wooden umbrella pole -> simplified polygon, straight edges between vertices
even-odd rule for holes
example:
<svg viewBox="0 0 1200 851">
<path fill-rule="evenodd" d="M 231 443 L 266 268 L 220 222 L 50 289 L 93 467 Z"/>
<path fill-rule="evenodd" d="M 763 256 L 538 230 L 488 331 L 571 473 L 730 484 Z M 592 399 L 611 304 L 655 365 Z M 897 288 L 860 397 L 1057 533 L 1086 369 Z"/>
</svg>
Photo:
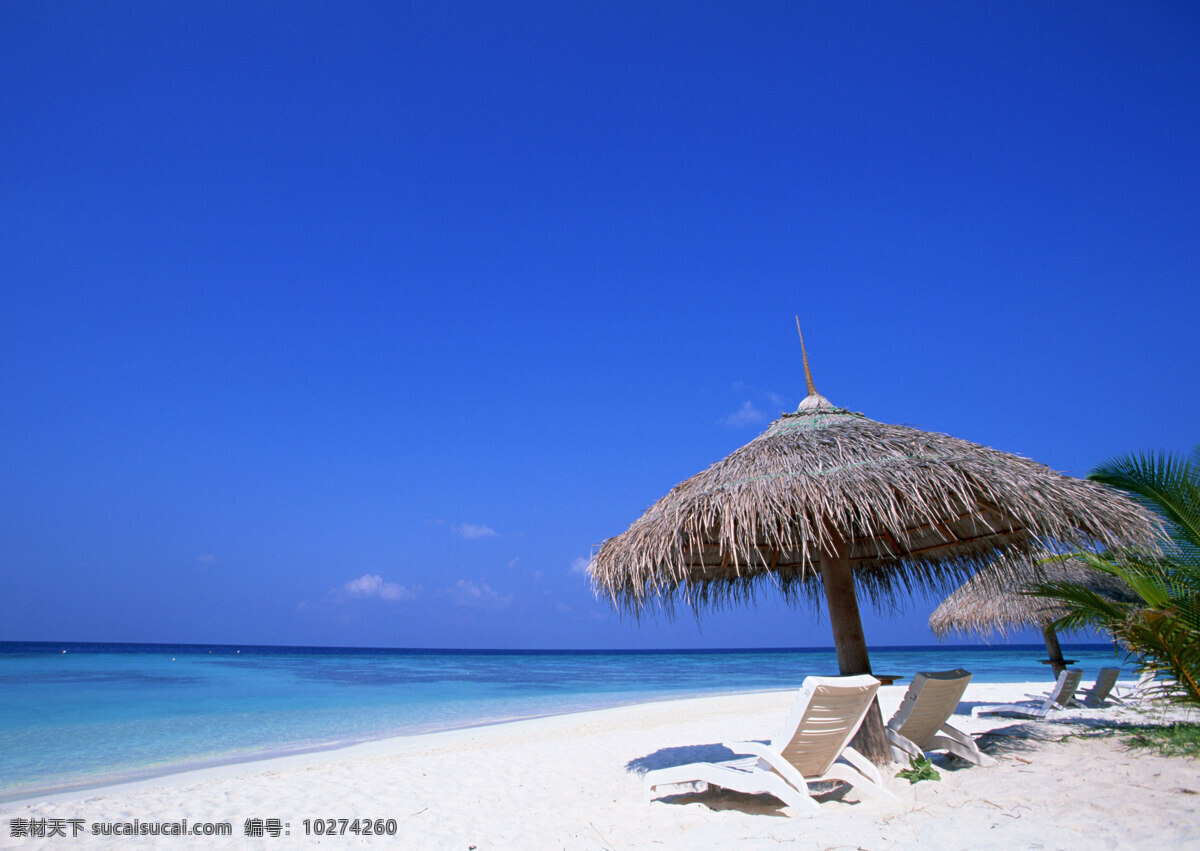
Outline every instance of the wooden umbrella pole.
<svg viewBox="0 0 1200 851">
<path fill-rule="evenodd" d="M 1047 625 L 1042 627 L 1042 633 L 1048 652 L 1048 656 L 1055 678 L 1059 676 L 1066 667 L 1064 658 L 1055 630 L 1051 627 Z"/>
<path fill-rule="evenodd" d="M 870 674 L 871 670 L 866 642 L 858 607 L 851 568 L 849 543 L 832 529 L 827 527 L 832 539 L 828 548 L 821 551 L 820 567 L 826 602 L 828 608 L 841 675 Z M 850 745 L 877 765 L 885 766 L 891 763 L 891 751 L 884 729 L 879 702 L 875 699 Z"/>
</svg>

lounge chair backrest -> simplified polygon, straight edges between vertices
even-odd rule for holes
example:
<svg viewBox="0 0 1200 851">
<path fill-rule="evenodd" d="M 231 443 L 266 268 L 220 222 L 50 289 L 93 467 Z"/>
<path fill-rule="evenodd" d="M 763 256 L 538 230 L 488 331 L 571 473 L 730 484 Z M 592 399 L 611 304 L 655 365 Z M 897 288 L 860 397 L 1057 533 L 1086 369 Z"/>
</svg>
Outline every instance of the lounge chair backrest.
<svg viewBox="0 0 1200 851">
<path fill-rule="evenodd" d="M 888 727 L 922 747 L 937 733 L 955 711 L 972 676 L 968 671 L 961 669 L 941 672 L 921 672 L 915 675 L 896 713 L 888 723 Z"/>
<path fill-rule="evenodd" d="M 869 675 L 840 677 L 807 677 L 804 681 L 787 723 L 780 735 L 773 740 L 772 746 L 804 776 L 823 776 L 840 755 L 860 725 L 880 685 L 879 681 Z"/>
<path fill-rule="evenodd" d="M 1120 672 L 1120 668 L 1107 667 L 1101 669 L 1095 682 L 1086 694 L 1085 700 L 1090 703 L 1097 703 L 1102 702 L 1108 697 L 1116 683 Z"/>
<path fill-rule="evenodd" d="M 1063 670 L 1060 674 L 1054 688 L 1047 697 L 1050 702 L 1056 705 L 1065 707 L 1070 705 L 1078 688 L 1082 675 L 1082 671 L 1068 668 Z"/>
</svg>

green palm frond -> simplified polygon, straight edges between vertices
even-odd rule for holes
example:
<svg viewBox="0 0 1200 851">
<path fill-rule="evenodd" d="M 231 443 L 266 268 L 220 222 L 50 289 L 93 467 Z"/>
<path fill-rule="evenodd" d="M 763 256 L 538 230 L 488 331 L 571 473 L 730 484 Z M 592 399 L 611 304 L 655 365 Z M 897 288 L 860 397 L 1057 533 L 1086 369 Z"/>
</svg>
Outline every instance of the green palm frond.
<svg viewBox="0 0 1200 851">
<path fill-rule="evenodd" d="M 1119 456 L 1099 466 L 1088 476 L 1093 480 L 1126 491 L 1145 506 L 1164 517 L 1174 541 L 1189 561 L 1195 564 L 1200 553 L 1200 447 L 1196 447 L 1190 458 L 1183 458 L 1164 453 Z"/>
<path fill-rule="evenodd" d="M 1123 632 L 1128 643 L 1150 649 L 1151 669 L 1168 674 L 1175 681 L 1166 687 L 1182 702 L 1200 705 L 1200 631 L 1186 622 L 1175 609 L 1143 609 L 1132 613 Z"/>
<path fill-rule="evenodd" d="M 1055 600 L 1066 607 L 1068 613 L 1054 622 L 1054 629 L 1067 630 L 1091 627 L 1109 632 L 1116 641 L 1143 658 L 1145 667 L 1167 676 L 1173 685 L 1163 687 L 1174 697 L 1186 703 L 1200 704 L 1200 594 L 1193 588 L 1189 593 L 1173 596 L 1164 593 L 1159 566 L 1133 563 L 1121 564 L 1107 563 L 1108 571 L 1120 576 L 1142 597 L 1142 604 L 1116 602 L 1085 587 L 1065 582 L 1039 584 L 1028 593 Z M 1146 576 L 1138 575 L 1144 569 Z"/>
<path fill-rule="evenodd" d="M 1186 459 L 1163 453 L 1122 456 L 1096 468 L 1090 478 L 1125 491 L 1161 516 L 1172 543 L 1160 554 L 1100 554 L 1085 552 L 1059 558 L 1076 558 L 1093 570 L 1116 576 L 1131 589 L 1135 603 L 1107 598 L 1086 587 L 1068 582 L 1048 582 L 1034 587 L 1027 593 L 1056 601 L 1068 612 L 1052 625 L 1059 629 L 1095 628 L 1109 632 L 1115 640 L 1142 658 L 1144 668 L 1162 675 L 1159 690 L 1177 701 L 1200 706 L 1200 445 Z"/>
<path fill-rule="evenodd" d="M 1052 582 L 1034 585 L 1025 593 L 1053 600 L 1066 606 L 1069 612 L 1050 624 L 1057 631 L 1072 631 L 1090 628 L 1107 629 L 1109 624 L 1123 620 L 1130 606 L 1116 603 L 1083 586 L 1065 582 Z"/>
</svg>

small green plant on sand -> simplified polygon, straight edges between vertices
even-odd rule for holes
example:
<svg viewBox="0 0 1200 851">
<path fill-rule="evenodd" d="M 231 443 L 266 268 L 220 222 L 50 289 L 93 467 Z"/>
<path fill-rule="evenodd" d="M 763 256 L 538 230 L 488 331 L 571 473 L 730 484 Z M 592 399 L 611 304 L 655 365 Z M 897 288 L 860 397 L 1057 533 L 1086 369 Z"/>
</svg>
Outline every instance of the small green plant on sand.
<svg viewBox="0 0 1200 851">
<path fill-rule="evenodd" d="M 1167 725 L 1129 725 L 1122 728 L 1120 732 L 1128 734 L 1124 741 L 1130 747 L 1152 749 L 1165 756 L 1177 756 L 1200 757 L 1200 724 L 1190 723 L 1174 723 Z"/>
<path fill-rule="evenodd" d="M 1124 744 L 1130 748 L 1152 750 L 1163 756 L 1200 758 L 1200 724 L 1191 722 L 1175 722 L 1168 724 L 1137 724 L 1125 722 L 1101 723 L 1093 729 L 1069 733 L 1054 741 L 1063 742 L 1076 739 L 1107 738 L 1119 736 Z"/>
<path fill-rule="evenodd" d="M 911 785 L 924 780 L 939 781 L 941 776 L 930 760 L 924 756 L 911 756 L 909 762 L 910 768 L 899 771 L 896 777 L 908 779 Z"/>
</svg>

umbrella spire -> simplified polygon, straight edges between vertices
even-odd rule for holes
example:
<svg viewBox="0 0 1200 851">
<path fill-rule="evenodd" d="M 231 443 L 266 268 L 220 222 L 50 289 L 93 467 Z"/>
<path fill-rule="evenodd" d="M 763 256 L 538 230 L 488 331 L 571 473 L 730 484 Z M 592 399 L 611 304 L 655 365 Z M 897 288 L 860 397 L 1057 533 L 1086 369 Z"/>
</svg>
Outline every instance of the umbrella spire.
<svg viewBox="0 0 1200 851">
<path fill-rule="evenodd" d="M 796 314 L 796 323 L 802 349 L 803 362 L 807 387 L 807 396 L 799 405 L 797 412 L 822 407 L 834 407 L 831 403 L 816 390 L 811 373 L 798 316 Z"/>
</svg>

